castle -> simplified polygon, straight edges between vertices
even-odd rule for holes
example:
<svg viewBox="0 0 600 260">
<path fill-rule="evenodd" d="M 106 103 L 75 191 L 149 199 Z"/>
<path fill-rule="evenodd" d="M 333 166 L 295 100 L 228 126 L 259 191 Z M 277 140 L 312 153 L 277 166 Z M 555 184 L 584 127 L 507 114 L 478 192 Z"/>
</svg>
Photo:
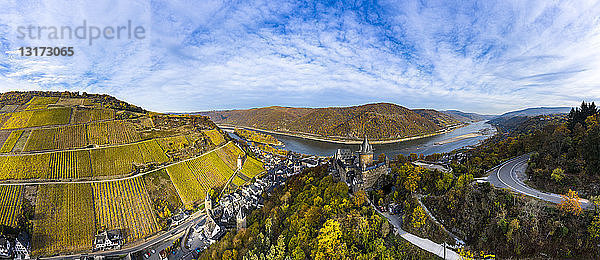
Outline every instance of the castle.
<svg viewBox="0 0 600 260">
<path fill-rule="evenodd" d="M 335 173 L 340 180 L 348 184 L 353 192 L 360 190 L 371 190 L 376 187 L 378 181 L 381 176 L 389 174 L 390 170 L 387 158 L 382 162 L 374 163 L 374 151 L 366 136 L 365 136 L 360 148 L 360 150 L 355 153 L 348 149 L 338 149 L 334 155 L 334 165 Z"/>
</svg>

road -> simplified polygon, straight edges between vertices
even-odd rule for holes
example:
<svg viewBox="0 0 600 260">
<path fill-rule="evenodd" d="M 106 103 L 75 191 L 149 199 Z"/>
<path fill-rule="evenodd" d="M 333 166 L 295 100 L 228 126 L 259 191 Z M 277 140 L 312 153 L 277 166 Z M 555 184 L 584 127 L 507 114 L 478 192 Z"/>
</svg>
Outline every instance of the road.
<svg viewBox="0 0 600 260">
<path fill-rule="evenodd" d="M 410 243 L 420 248 L 421 249 L 436 255 L 445 259 L 454 259 L 458 260 L 461 259 L 460 255 L 448 248 L 441 244 L 436 243 L 428 239 L 422 238 L 403 230 L 401 226 L 401 220 L 399 215 L 393 215 L 386 212 L 381 212 L 368 198 L 368 202 L 373 209 L 379 214 L 387 218 L 394 227 L 395 232 Z"/>
<path fill-rule="evenodd" d="M 499 188 L 506 188 L 519 193 L 545 201 L 557 204 L 561 203 L 562 199 L 561 195 L 539 191 L 528 186 L 519 177 L 519 175 L 524 176 L 529 158 L 529 154 L 526 154 L 512 159 L 496 167 L 488 172 L 487 181 Z M 581 199 L 582 207 L 584 208 L 588 208 L 592 205 L 587 200 Z"/>
<path fill-rule="evenodd" d="M 412 234 L 405 231 L 401 228 L 401 222 L 398 215 L 391 215 L 387 212 L 383 213 L 376 208 L 375 208 L 377 212 L 387 218 L 394 227 L 396 232 L 403 238 L 412 244 L 424 250 L 443 258 L 453 260 L 457 260 L 461 259 L 460 255 L 454 251 L 449 248 L 444 248 L 444 245 L 436 243 L 428 239 L 425 239 Z"/>
<path fill-rule="evenodd" d="M 79 257 L 83 255 L 94 256 L 109 256 L 124 255 L 142 250 L 150 247 L 158 243 L 169 240 L 174 239 L 179 236 L 182 236 L 185 231 L 196 223 L 204 217 L 205 217 L 204 211 L 198 211 L 191 216 L 188 220 L 172 229 L 165 232 L 161 234 L 155 236 L 141 243 L 135 244 L 129 247 L 116 250 L 100 251 L 87 254 L 62 255 L 58 256 L 39 258 L 42 259 L 52 259 L 50 260 L 59 259 L 74 259 Z"/>
</svg>

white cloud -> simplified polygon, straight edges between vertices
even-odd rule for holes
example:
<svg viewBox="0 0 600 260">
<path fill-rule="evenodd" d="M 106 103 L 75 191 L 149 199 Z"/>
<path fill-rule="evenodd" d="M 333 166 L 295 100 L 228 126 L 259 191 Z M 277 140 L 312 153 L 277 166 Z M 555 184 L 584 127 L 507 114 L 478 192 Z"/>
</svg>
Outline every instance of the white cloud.
<svg viewBox="0 0 600 260">
<path fill-rule="evenodd" d="M 486 113 L 497 113 L 529 106 L 577 105 L 581 99 L 592 100 L 600 97 L 600 43 L 599 4 L 594 1 L 565 1 L 556 3 L 547 1 L 462 3 L 429 2 L 424 6 L 418 1 L 385 1 L 378 6 L 367 3 L 325 5 L 317 2 L 301 3 L 294 1 L 251 1 L 241 2 L 219 1 L 153 1 L 115 2 L 87 5 L 94 2 L 66 5 L 62 1 L 20 2 L 11 1 L 0 15 L 0 23 L 10 27 L 19 24 L 77 24 L 83 19 L 99 24 L 115 24 L 129 18 L 148 27 L 149 38 L 141 41 L 103 41 L 91 47 L 79 42 L 77 55 L 71 59 L 21 58 L 12 53 L 0 57 L 0 63 L 8 67 L 6 72 L 0 71 L 1 86 L 30 84 L 38 88 L 48 89 L 69 86 L 73 89 L 108 93 L 153 110 L 164 111 L 190 111 L 275 105 L 324 106 L 387 101 L 411 107 L 455 108 Z M 10 30 L 2 35 L 12 51 L 17 47 Z"/>
</svg>

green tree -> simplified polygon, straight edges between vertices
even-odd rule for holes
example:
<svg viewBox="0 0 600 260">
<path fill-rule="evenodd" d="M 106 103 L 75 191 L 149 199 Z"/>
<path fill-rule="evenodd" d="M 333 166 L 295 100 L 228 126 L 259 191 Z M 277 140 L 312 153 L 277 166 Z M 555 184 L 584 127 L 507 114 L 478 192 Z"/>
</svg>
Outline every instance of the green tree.
<svg viewBox="0 0 600 260">
<path fill-rule="evenodd" d="M 600 238 L 600 215 L 596 215 L 591 222 L 588 227 L 588 231 L 590 235 L 591 238 Z"/>
<path fill-rule="evenodd" d="M 320 229 L 319 234 L 317 238 L 318 243 L 316 252 L 315 259 L 347 259 L 348 251 L 346 245 L 342 239 L 342 230 L 338 221 L 330 219 L 325 222 L 324 226 Z"/>
<path fill-rule="evenodd" d="M 557 168 L 553 170 L 551 174 L 551 179 L 555 181 L 556 182 L 560 182 L 564 179 L 565 175 L 564 174 L 564 170 L 560 168 Z"/>
<path fill-rule="evenodd" d="M 413 210 L 413 212 L 411 214 L 411 218 L 412 226 L 415 228 L 420 228 L 426 224 L 427 215 L 426 214 L 425 210 L 419 205 L 417 205 Z"/>
</svg>

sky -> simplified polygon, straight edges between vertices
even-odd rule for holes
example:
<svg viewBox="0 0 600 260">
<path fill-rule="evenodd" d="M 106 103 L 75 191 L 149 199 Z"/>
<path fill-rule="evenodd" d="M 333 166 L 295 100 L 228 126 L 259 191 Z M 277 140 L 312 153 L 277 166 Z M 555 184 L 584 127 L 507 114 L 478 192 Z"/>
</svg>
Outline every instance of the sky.
<svg viewBox="0 0 600 260">
<path fill-rule="evenodd" d="M 527 107 L 550 106 L 573 106 L 585 101 L 600 101 L 600 1 L 534 1 L 288 1 L 284 0 L 212 1 L 56 1 L 0 0 L 0 92 L 16 90 L 62 90 L 105 93 L 156 112 L 182 112 L 261 107 L 274 105 L 310 107 L 344 106 L 380 102 L 390 102 L 411 108 L 455 109 L 486 114 L 498 114 Z M 142 27 L 145 33 L 139 38 L 123 37 L 119 39 L 104 37 L 91 40 L 91 26 L 103 30 L 131 24 L 128 28 Z M 21 56 L 20 47 L 73 47 L 74 55 L 70 57 L 45 57 Z M 40 27 L 77 28 L 85 22 L 87 35 L 83 39 L 51 36 L 46 28 L 37 34 Z M 33 26 L 33 31 L 22 38 L 23 27 Z"/>
</svg>

